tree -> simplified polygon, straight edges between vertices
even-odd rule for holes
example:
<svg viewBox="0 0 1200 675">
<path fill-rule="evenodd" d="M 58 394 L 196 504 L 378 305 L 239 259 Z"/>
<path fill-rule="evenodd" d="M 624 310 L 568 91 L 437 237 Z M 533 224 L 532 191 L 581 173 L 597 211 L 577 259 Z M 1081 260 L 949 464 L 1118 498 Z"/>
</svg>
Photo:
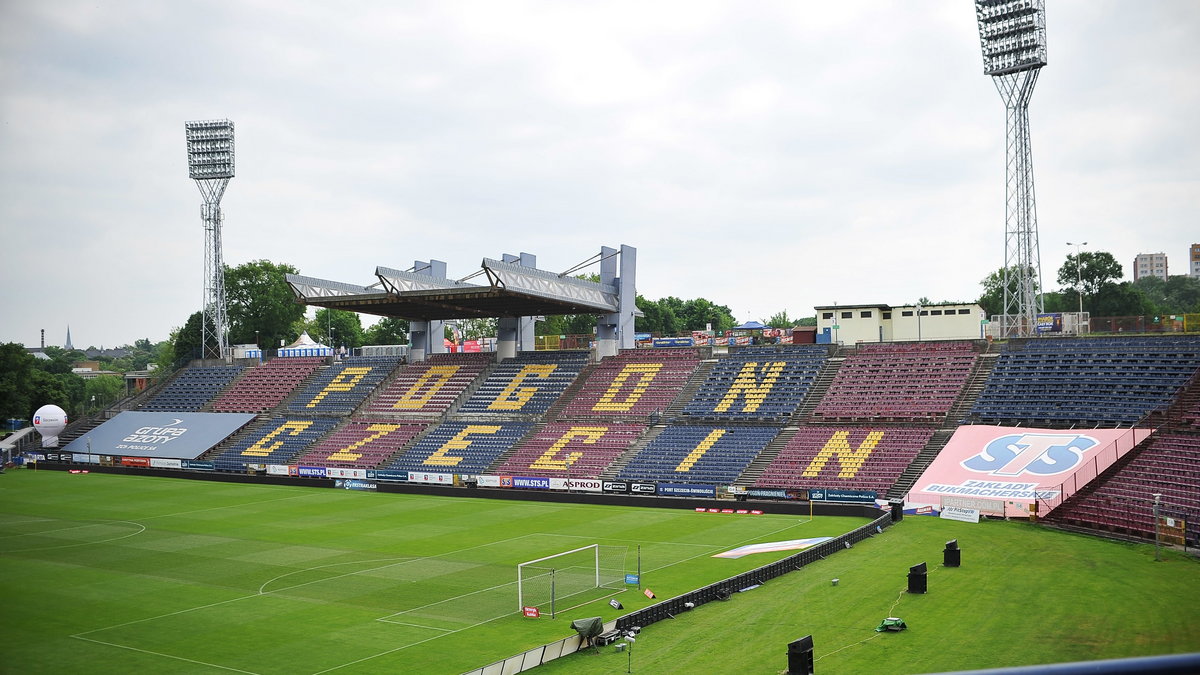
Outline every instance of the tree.
<svg viewBox="0 0 1200 675">
<path fill-rule="evenodd" d="M 659 301 L 651 301 L 638 294 L 636 298 L 636 304 L 645 316 L 635 318 L 635 330 L 639 332 L 655 333 L 661 336 L 673 336 L 680 332 L 681 325 L 672 308 Z"/>
<path fill-rule="evenodd" d="M 398 317 L 383 317 L 377 323 L 366 329 L 364 338 L 365 344 L 376 345 L 395 345 L 408 343 L 409 321 Z"/>
<path fill-rule="evenodd" d="M 984 290 L 977 302 L 984 310 L 988 316 L 997 315 L 1004 313 L 1004 280 L 1006 268 L 1002 267 L 983 278 L 980 283 Z M 1010 296 L 1018 293 L 1018 275 L 1012 274 L 1008 280 L 1008 288 Z M 1035 294 L 1039 293 L 1041 288 L 1036 285 L 1038 276 L 1034 275 L 1035 288 L 1033 289 Z"/>
<path fill-rule="evenodd" d="M 124 383 L 123 378 L 110 375 L 105 375 L 84 380 L 83 394 L 84 398 L 84 408 L 90 412 L 94 412 L 107 407 L 121 398 L 124 392 Z M 92 396 L 96 397 L 93 404 Z"/>
<path fill-rule="evenodd" d="M 202 312 L 197 311 L 188 318 L 183 327 L 173 331 L 171 336 L 173 359 L 172 368 L 185 367 L 191 360 L 203 358 L 205 351 L 202 347 L 201 327 L 203 319 Z M 210 336 L 209 354 L 216 350 L 215 342 Z M 211 330 L 208 335 L 212 335 Z"/>
<path fill-rule="evenodd" d="M 495 337 L 497 334 L 498 320 L 494 318 L 476 318 L 472 319 L 458 320 L 462 340 L 472 340 L 484 337 Z"/>
<path fill-rule="evenodd" d="M 1134 282 L 1134 288 L 1145 295 L 1150 302 L 1156 306 L 1156 313 L 1170 315 L 1200 312 L 1200 280 L 1186 275 L 1173 275 L 1164 280 L 1155 276 L 1143 277 Z"/>
<path fill-rule="evenodd" d="M 798 321 L 789 318 L 787 310 L 783 310 L 776 313 L 763 322 L 767 326 L 775 328 L 789 328 L 798 325 Z"/>
<path fill-rule="evenodd" d="M 311 338 L 331 347 L 337 347 L 344 346 L 349 349 L 362 346 L 364 335 L 359 315 L 354 312 L 325 308 L 321 308 L 316 311 L 315 317 L 308 325 L 307 330 Z"/>
<path fill-rule="evenodd" d="M 1119 284 L 1109 284 L 1102 287 L 1097 295 L 1085 299 L 1085 308 L 1095 317 L 1142 316 L 1153 315 L 1157 310 L 1153 303 L 1130 282 L 1126 282 Z"/>
<path fill-rule="evenodd" d="M 30 394 L 30 387 L 35 358 L 19 343 L 7 343 L 0 346 L 0 421 L 12 418 L 26 419 L 31 405 Z"/>
<path fill-rule="evenodd" d="M 1068 255 L 1066 261 L 1059 269 L 1057 279 L 1059 284 L 1072 289 L 1070 297 L 1076 300 L 1078 306 L 1078 293 L 1082 291 L 1084 298 L 1084 308 L 1088 310 L 1089 298 L 1099 295 L 1106 287 L 1113 286 L 1123 275 L 1122 265 L 1109 253 L 1102 251 L 1082 251 L 1076 255 Z M 1092 313 L 1097 314 L 1093 308 Z"/>
<path fill-rule="evenodd" d="M 535 329 L 535 335 L 590 335 L 595 333 L 598 316 L 589 314 L 575 314 L 571 315 L 547 315 L 544 321 L 536 322 Z"/>
<path fill-rule="evenodd" d="M 299 273 L 294 266 L 284 263 L 276 264 L 266 260 L 256 260 L 225 270 L 225 285 L 231 344 L 255 344 L 275 347 L 282 340 L 291 343 L 300 334 L 292 332 L 294 323 L 304 318 L 306 307 L 297 301 L 284 275 Z"/>
</svg>

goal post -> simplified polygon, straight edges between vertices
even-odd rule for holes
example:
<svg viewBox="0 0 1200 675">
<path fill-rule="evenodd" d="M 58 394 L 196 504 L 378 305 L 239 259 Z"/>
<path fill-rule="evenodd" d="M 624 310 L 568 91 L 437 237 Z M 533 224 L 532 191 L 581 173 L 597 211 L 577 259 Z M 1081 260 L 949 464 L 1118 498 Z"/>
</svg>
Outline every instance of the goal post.
<svg viewBox="0 0 1200 675">
<path fill-rule="evenodd" d="M 559 602 L 571 598 L 586 602 L 595 598 L 587 597 L 590 592 L 599 589 L 622 590 L 624 581 L 627 547 L 593 544 L 517 564 L 518 611 L 523 611 L 527 607 L 548 607 L 552 618 Z"/>
</svg>

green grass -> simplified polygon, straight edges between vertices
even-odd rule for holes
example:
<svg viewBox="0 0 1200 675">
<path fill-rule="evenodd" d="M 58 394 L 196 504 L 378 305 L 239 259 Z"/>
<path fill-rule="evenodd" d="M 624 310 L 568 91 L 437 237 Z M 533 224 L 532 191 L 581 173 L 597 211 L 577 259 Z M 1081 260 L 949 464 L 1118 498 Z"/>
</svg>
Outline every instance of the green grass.
<svg viewBox="0 0 1200 675">
<path fill-rule="evenodd" d="M 1 664 L 13 672 L 124 672 L 140 667 L 155 672 L 216 672 L 225 668 L 257 673 L 386 672 L 462 672 L 570 634 L 570 620 L 584 616 L 618 617 L 605 601 L 559 613 L 556 619 L 527 620 L 518 614 L 515 580 L 517 563 L 593 543 L 629 546 L 631 572 L 640 545 L 645 584 L 665 598 L 789 555 L 785 551 L 730 560 L 711 558 L 712 554 L 749 542 L 839 534 L 865 521 L 851 518 L 809 520 L 790 515 L 732 516 L 697 514 L 689 509 L 649 509 L 384 494 L 284 486 L 249 485 L 104 474 L 22 470 L 0 476 L 0 594 L 3 600 Z M 628 611 L 652 602 L 632 588 L 617 595 Z"/>
<path fill-rule="evenodd" d="M 112 475 L 22 470 L 0 475 L 0 672 L 307 673 L 460 673 L 570 634 L 572 618 L 620 615 L 603 601 L 536 621 L 516 615 L 515 563 L 593 542 L 641 546 L 645 584 L 665 598 L 787 556 L 787 552 L 718 560 L 710 555 L 743 543 L 840 534 L 864 522 L 860 519 L 698 514 L 686 509 L 631 508 L 401 495 Z M 647 627 L 633 647 L 634 673 L 714 672 L 777 673 L 786 669 L 786 643 L 812 633 L 819 673 L 914 673 L 1200 650 L 1200 563 L 1171 551 L 1155 563 L 1153 546 L 1123 544 L 1011 522 L 964 523 L 909 517 L 883 534 L 763 586 Z M 624 673 L 631 656 L 608 647 L 549 662 L 537 672 Z M 905 594 L 907 567 L 923 560 L 930 564 L 928 595 Z M 941 568 L 942 543 L 957 536 L 963 548 L 963 567 Z M 901 616 L 910 630 L 880 634 L 872 629 L 886 616 Z M 653 602 L 631 589 L 617 596 L 628 612 Z"/>
</svg>

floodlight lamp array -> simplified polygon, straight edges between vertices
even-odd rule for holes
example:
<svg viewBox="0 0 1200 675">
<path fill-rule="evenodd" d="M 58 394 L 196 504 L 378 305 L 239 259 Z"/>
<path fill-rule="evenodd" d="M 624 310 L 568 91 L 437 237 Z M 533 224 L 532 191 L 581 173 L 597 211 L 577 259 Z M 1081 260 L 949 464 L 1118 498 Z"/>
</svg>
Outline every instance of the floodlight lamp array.
<svg viewBox="0 0 1200 675">
<path fill-rule="evenodd" d="M 976 0 L 976 9 L 985 73 L 994 76 L 1038 68 L 1047 64 L 1044 0 Z"/>
<path fill-rule="evenodd" d="M 185 122 L 185 127 L 188 150 L 189 177 L 197 180 L 231 178 L 234 176 L 234 124 L 229 120 Z"/>
</svg>

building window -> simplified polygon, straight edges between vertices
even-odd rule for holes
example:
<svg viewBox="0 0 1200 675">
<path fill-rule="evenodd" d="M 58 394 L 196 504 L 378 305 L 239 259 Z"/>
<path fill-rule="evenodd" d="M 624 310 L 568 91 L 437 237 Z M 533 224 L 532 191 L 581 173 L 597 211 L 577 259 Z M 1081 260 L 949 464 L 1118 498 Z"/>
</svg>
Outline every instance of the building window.
<svg viewBox="0 0 1200 675">
<path fill-rule="evenodd" d="M 927 310 L 921 310 L 920 312 L 920 316 L 927 316 L 929 315 L 929 311 Z"/>
<path fill-rule="evenodd" d="M 822 318 L 827 320 L 832 319 L 833 319 L 833 312 L 823 312 L 822 314 Z"/>
<path fill-rule="evenodd" d="M 943 310 L 931 310 L 930 314 L 934 316 L 940 316 L 943 314 Z"/>
<path fill-rule="evenodd" d="M 889 320 L 892 318 L 891 314 L 893 313 L 889 312 L 882 312 L 882 319 L 885 320 Z"/>
<path fill-rule="evenodd" d="M 853 317 L 853 312 L 849 311 L 845 311 L 841 312 L 841 318 L 844 319 L 849 319 Z"/>
<path fill-rule="evenodd" d="M 912 317 L 915 313 L 911 310 L 902 310 L 902 317 Z"/>
<path fill-rule="evenodd" d="M 861 311 L 860 314 L 860 318 L 870 318 L 872 317 L 872 313 L 869 309 L 865 311 Z"/>
<path fill-rule="evenodd" d="M 957 314 L 961 315 L 965 315 L 970 314 L 971 310 L 968 308 L 962 308 L 964 309 L 959 309 L 957 310 Z"/>
</svg>

